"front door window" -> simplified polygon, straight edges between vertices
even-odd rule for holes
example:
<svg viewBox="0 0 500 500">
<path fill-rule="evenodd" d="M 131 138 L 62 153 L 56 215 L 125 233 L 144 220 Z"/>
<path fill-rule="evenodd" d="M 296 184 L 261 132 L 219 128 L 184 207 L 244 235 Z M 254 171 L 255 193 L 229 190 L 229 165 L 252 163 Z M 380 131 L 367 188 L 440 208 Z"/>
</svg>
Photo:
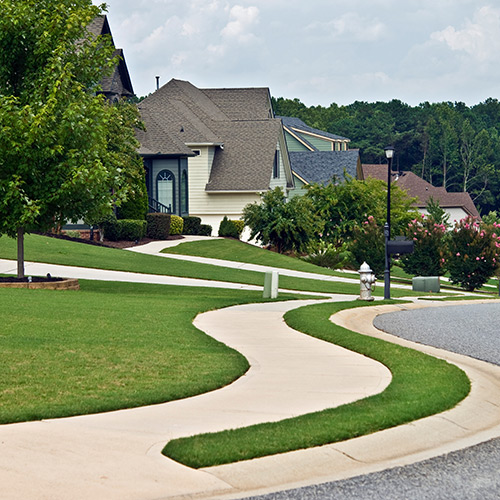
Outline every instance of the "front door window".
<svg viewBox="0 0 500 500">
<path fill-rule="evenodd" d="M 168 170 L 163 170 L 158 173 L 156 181 L 157 183 L 157 198 L 160 203 L 168 208 L 171 213 L 175 213 L 175 199 L 174 195 L 175 191 L 175 182 L 174 175 Z"/>
</svg>

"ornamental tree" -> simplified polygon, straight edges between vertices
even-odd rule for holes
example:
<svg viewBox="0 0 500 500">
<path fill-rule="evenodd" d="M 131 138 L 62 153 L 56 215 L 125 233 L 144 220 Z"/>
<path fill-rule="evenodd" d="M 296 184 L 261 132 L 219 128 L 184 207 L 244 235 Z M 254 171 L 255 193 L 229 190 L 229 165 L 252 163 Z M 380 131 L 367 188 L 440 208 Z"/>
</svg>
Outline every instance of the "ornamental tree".
<svg viewBox="0 0 500 500">
<path fill-rule="evenodd" d="M 402 267 L 407 273 L 420 276 L 442 276 L 445 272 L 445 245 L 446 227 L 444 223 L 436 222 L 432 216 L 426 216 L 422 214 L 410 222 L 406 235 L 408 239 L 414 241 L 414 249 L 412 253 L 402 256 L 401 261 Z"/>
<path fill-rule="evenodd" d="M 449 233 L 448 248 L 449 255 L 447 265 L 452 283 L 457 284 L 470 291 L 481 287 L 492 276 L 498 268 L 500 256 L 500 224 L 495 223 L 491 225 L 481 224 L 471 216 L 456 222 L 454 229 Z"/>
<path fill-rule="evenodd" d="M 348 247 L 353 257 L 354 262 L 358 269 L 365 262 L 368 264 L 377 277 L 382 277 L 385 269 L 385 241 L 383 227 L 377 224 L 376 220 L 373 216 L 369 216 L 363 223 L 354 227 L 353 232 L 353 236 L 348 245 Z M 389 265 L 392 267 L 392 258 Z"/>
<path fill-rule="evenodd" d="M 136 109 L 125 103 L 110 105 L 99 93 L 98 81 L 118 63 L 113 57 L 113 47 L 110 38 L 94 36 L 85 29 L 95 17 L 103 13 L 104 6 L 93 6 L 91 0 L 0 0 L 0 128 L 0 234 L 18 238 L 18 276 L 24 276 L 24 233 L 34 231 L 44 231 L 70 220 L 95 220 L 126 198 L 133 184 L 143 174 L 133 127 L 140 125 Z"/>
</svg>

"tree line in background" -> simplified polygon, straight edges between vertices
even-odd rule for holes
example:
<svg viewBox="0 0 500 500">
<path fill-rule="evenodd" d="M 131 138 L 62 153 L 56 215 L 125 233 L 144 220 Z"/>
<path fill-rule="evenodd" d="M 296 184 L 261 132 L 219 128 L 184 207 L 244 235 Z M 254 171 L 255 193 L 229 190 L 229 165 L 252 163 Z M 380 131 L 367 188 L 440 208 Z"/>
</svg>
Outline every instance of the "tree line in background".
<svg viewBox="0 0 500 500">
<path fill-rule="evenodd" d="M 410 106 L 398 100 L 371 103 L 357 101 L 344 107 L 333 103 L 329 107 L 315 106 L 307 107 L 298 99 L 273 98 L 274 112 L 280 116 L 290 116 L 299 118 L 312 127 L 351 139 L 350 148 L 360 148 L 362 163 L 367 164 L 385 163 L 384 147 L 393 144 L 396 150 L 395 165 L 401 170 L 410 170 L 437 187 L 443 187 L 450 192 L 466 191 L 470 194 L 481 214 L 500 209 L 500 101 L 490 98 L 481 103 L 470 107 L 460 102 L 423 103 L 417 106 Z"/>
</svg>

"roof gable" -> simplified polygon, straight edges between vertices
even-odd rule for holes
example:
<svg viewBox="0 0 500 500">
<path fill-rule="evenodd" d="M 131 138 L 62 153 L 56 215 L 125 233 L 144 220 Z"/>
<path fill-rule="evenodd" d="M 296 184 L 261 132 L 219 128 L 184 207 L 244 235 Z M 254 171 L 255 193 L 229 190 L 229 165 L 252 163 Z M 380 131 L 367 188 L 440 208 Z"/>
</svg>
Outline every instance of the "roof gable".
<svg viewBox="0 0 500 500">
<path fill-rule="evenodd" d="M 417 197 L 416 207 L 421 208 L 425 208 L 431 197 L 438 202 L 441 208 L 462 208 L 466 213 L 475 217 L 479 217 L 479 213 L 472 200 L 469 194 L 465 192 L 447 192 L 444 187 L 436 187 L 431 184 L 410 171 L 405 171 L 397 173 L 393 172 L 391 175 L 392 180 L 396 182 L 399 187 L 407 192 L 410 197 Z M 387 165 L 363 165 L 362 169 L 365 177 L 372 177 L 383 180 L 387 182 Z"/>
<path fill-rule="evenodd" d="M 187 81 L 173 79 L 139 103 L 138 107 L 146 127 L 146 133 L 138 133 L 138 137 L 142 145 L 141 154 L 148 155 L 147 151 L 153 151 L 160 155 L 186 154 L 186 150 L 201 144 L 216 146 L 215 152 L 209 179 L 206 187 L 207 191 L 263 191 L 269 189 L 277 145 L 281 140 L 286 157 L 287 185 L 293 184 L 286 148 L 281 121 L 270 117 L 272 111 L 268 89 L 199 89 Z"/>
<path fill-rule="evenodd" d="M 116 49 L 113 56 L 118 56 L 118 63 L 111 74 L 103 77 L 100 83 L 103 94 L 108 98 L 119 97 L 130 97 L 134 95 L 133 87 L 122 49 Z M 95 17 L 92 22 L 87 26 L 87 30 L 96 37 L 103 36 L 109 36 L 113 47 L 115 46 L 107 18 L 105 15 Z"/>
</svg>

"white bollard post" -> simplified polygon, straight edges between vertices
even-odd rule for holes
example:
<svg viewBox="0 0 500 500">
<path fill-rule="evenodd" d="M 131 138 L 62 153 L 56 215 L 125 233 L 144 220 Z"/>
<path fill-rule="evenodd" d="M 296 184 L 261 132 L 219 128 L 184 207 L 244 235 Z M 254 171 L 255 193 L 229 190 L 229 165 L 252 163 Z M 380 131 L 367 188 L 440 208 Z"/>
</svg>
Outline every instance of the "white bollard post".
<svg viewBox="0 0 500 500">
<path fill-rule="evenodd" d="M 263 294 L 263 298 L 277 298 L 278 296 L 279 273 L 276 271 L 270 271 L 265 273 L 264 287 Z"/>
</svg>

